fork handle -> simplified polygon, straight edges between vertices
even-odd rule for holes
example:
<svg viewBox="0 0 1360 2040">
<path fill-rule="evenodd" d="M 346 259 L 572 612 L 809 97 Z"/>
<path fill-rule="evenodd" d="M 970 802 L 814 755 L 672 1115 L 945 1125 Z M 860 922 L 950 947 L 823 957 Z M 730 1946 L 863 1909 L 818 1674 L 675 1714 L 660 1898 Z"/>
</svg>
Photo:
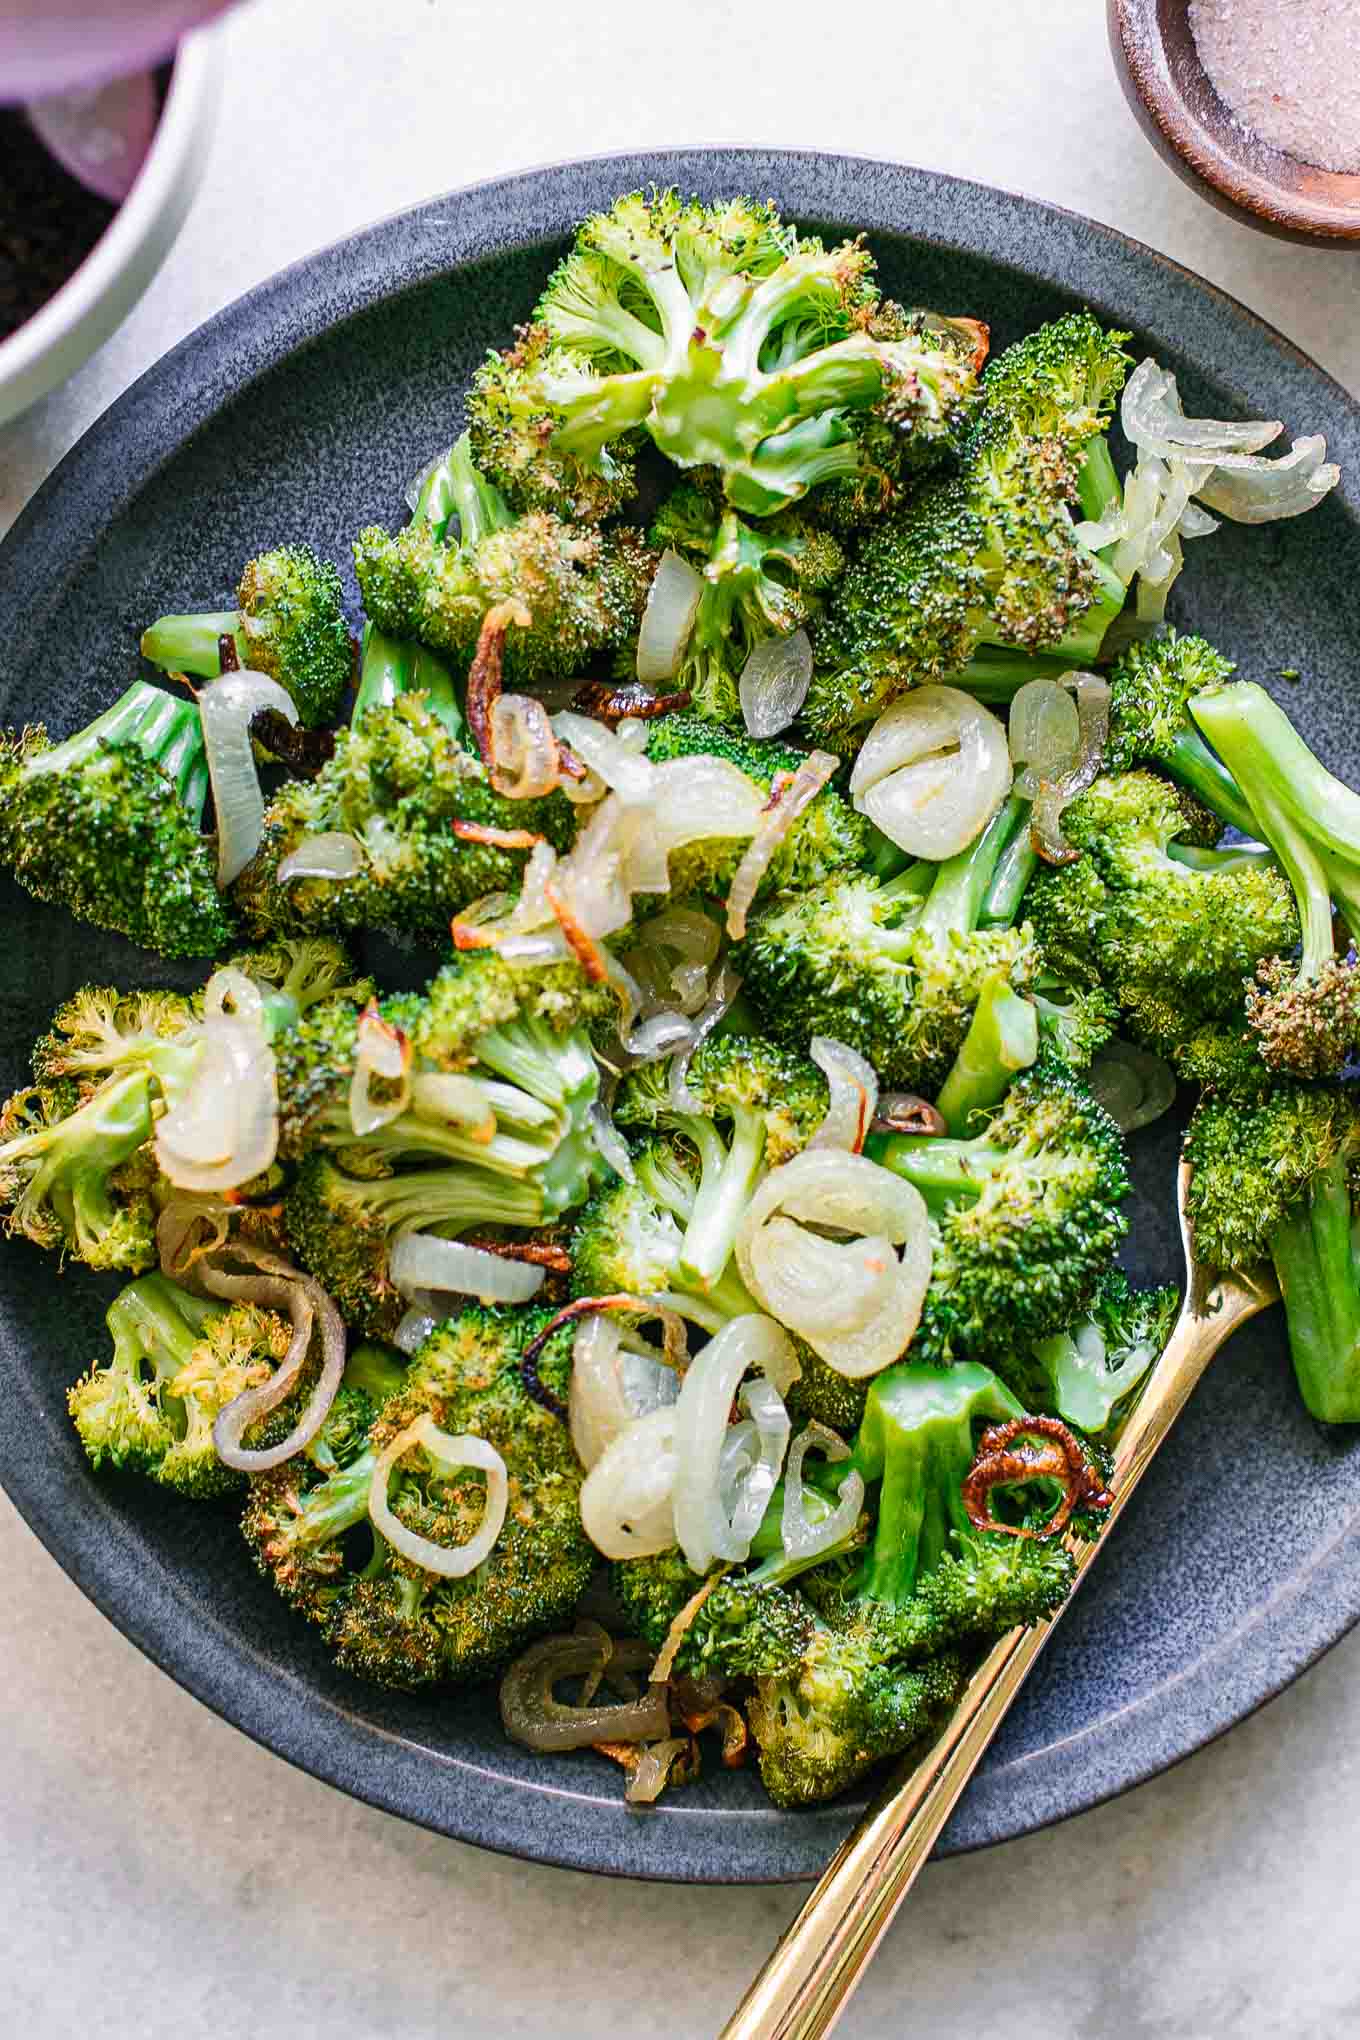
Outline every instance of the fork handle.
<svg viewBox="0 0 1360 2040">
<path fill-rule="evenodd" d="M 1013 1630 L 997 1642 L 968 1685 L 953 1716 L 923 1758 L 898 1768 L 837 1853 L 720 2035 L 720 2040 L 817 2040 L 829 2032 L 932 1851 L 935 1842 L 1054 1627 L 1057 1616 L 1049 1623 Z M 1187 1304 L 1127 1424 L 1116 1451 L 1109 1524 L 1117 1518 L 1215 1352 L 1236 1327 L 1269 1300 L 1226 1286 Z M 1104 1543 L 1078 1548 L 1077 1585 Z"/>
</svg>

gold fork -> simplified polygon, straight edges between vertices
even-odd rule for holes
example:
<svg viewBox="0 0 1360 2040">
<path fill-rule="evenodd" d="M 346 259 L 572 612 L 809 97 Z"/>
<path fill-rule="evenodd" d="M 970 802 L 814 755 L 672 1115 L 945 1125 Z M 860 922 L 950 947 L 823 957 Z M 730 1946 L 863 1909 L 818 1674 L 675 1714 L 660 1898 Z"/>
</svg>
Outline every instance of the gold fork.
<svg viewBox="0 0 1360 2040">
<path fill-rule="evenodd" d="M 1012 1631 L 998 1641 L 971 1680 L 952 1719 L 925 1755 L 898 1768 L 840 1849 L 723 2030 L 719 2040 L 816 2040 L 830 2031 L 927 1859 L 943 1827 L 1055 1626 L 1051 1622 Z M 1270 1271 L 1224 1277 L 1195 1259 L 1187 1213 L 1188 1166 L 1180 1164 L 1178 1206 L 1187 1277 L 1185 1299 L 1172 1335 L 1123 1429 L 1115 1453 L 1109 1523 L 1118 1517 L 1213 1356 L 1239 1325 L 1280 1299 Z M 1078 1584 L 1104 1544 L 1076 1547 Z"/>
</svg>

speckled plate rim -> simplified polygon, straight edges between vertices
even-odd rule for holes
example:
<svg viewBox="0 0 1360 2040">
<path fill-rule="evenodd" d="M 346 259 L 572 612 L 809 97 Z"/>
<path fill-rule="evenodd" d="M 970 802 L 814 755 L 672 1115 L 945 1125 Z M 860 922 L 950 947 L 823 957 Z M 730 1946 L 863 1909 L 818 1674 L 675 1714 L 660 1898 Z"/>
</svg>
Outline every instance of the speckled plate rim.
<svg viewBox="0 0 1360 2040">
<path fill-rule="evenodd" d="M 1244 406 L 1304 418 L 1329 434 L 1353 515 L 1360 468 L 1360 406 L 1307 356 L 1229 295 L 1144 245 L 1090 220 L 1025 196 L 890 162 L 805 151 L 689 148 L 609 156 L 535 169 L 454 192 L 387 219 L 304 259 L 219 312 L 134 383 L 59 464 L 0 547 L 0 618 L 26 637 L 95 543 L 101 528 L 217 410 L 284 358 L 381 299 L 526 242 L 566 233 L 579 214 L 640 183 L 771 191 L 789 216 L 845 220 L 950 248 L 1050 282 L 1116 321 L 1129 316 L 1232 384 Z M 644 1822 L 584 1795 L 507 1779 L 452 1754 L 391 1736 L 327 1699 L 192 1604 L 172 1572 L 139 1547 L 113 1498 L 97 1491 L 75 1516 L 45 1478 L 22 1396 L 0 1402 L 0 1467 L 18 1511 L 77 1585 L 135 1645 L 206 1705 L 277 1755 L 370 1804 L 466 1842 L 548 1863 L 609 1873 L 716 1882 L 788 1881 L 815 1876 L 859 1810 L 849 1803 L 792 1817 L 770 1810 L 687 1808 L 682 1794 Z M 1276 1695 L 1360 1620 L 1360 1505 L 1325 1545 L 1212 1652 L 1166 1678 L 1121 1712 L 1032 1753 L 994 1765 L 974 1782 L 941 1843 L 946 1854 L 1010 1839 L 1099 1804 L 1188 1756 Z"/>
</svg>

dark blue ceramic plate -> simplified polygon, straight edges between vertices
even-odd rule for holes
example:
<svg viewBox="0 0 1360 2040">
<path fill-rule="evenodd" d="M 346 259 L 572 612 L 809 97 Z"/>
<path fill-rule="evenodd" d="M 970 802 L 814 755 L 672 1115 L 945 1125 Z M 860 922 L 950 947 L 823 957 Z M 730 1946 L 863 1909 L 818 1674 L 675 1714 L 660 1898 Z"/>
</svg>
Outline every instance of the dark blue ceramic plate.
<svg viewBox="0 0 1360 2040">
<path fill-rule="evenodd" d="M 224 599 L 243 558 L 284 536 L 304 536 L 339 559 L 362 523 L 403 517 L 402 485 L 459 427 L 458 395 L 480 353 L 524 318 L 575 217 L 646 181 L 768 196 L 804 225 L 869 233 L 894 296 L 988 319 L 997 344 L 1083 301 L 1176 369 L 1190 411 L 1282 417 L 1291 430 L 1324 431 L 1347 479 L 1315 514 L 1258 532 L 1230 526 L 1192 551 L 1175 605 L 1264 681 L 1293 666 L 1305 676 L 1288 698 L 1307 735 L 1342 773 L 1360 774 L 1360 411 L 1335 383 L 1241 306 L 1148 250 L 1088 221 L 994 190 L 888 164 L 807 154 L 696 152 L 610 159 L 532 173 L 432 202 L 303 262 L 211 321 L 133 386 L 63 462 L 0 550 L 0 722 L 47 719 L 58 734 L 78 727 L 136 675 L 138 631 L 156 613 Z M 13 1245 L 0 1261 L 0 1462 L 8 1492 L 62 1565 L 125 1633 L 192 1692 L 266 1746 L 354 1795 L 456 1837 L 551 1862 L 625 1874 L 696 1880 L 771 1881 L 815 1874 L 855 1817 L 854 1804 L 799 1815 L 772 1811 L 752 1774 L 717 1774 L 640 1817 L 622 1809 L 617 1774 L 592 1756 L 537 1760 L 503 1740 L 491 1691 L 438 1700 L 381 1695 L 342 1676 L 248 1566 L 229 1512 L 178 1505 L 147 1485 L 90 1477 L 65 1416 L 64 1389 L 98 1351 L 107 1285 Z M 1088 1807 L 1182 1758 L 1280 1689 L 1360 1617 L 1360 1441 L 1314 1427 L 1294 1393 L 1277 1313 L 1221 1356 L 996 1743 L 944 1839 L 951 1851 L 997 1842 Z M 9 1089 L 55 1000 L 92 975 L 133 983 L 157 974 L 144 957 L 5 891 L 0 1081 Z M 1177 1130 L 1165 1122 L 1140 1144 L 1130 1263 L 1147 1280 L 1178 1275 L 1172 1192 Z"/>
</svg>

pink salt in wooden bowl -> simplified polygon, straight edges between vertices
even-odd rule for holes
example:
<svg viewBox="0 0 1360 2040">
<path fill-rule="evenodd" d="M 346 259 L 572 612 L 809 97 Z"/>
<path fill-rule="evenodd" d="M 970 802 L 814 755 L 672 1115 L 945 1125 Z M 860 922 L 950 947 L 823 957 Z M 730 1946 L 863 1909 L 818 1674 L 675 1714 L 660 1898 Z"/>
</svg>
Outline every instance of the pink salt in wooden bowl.
<svg viewBox="0 0 1360 2040">
<path fill-rule="evenodd" d="M 1360 243 L 1360 172 L 1332 171 L 1301 161 L 1249 132 L 1220 97 L 1201 62 L 1189 24 L 1187 0 L 1108 0 L 1107 15 L 1111 46 L 1120 83 L 1143 130 L 1171 167 L 1219 209 L 1283 238 L 1315 244 Z"/>
</svg>

